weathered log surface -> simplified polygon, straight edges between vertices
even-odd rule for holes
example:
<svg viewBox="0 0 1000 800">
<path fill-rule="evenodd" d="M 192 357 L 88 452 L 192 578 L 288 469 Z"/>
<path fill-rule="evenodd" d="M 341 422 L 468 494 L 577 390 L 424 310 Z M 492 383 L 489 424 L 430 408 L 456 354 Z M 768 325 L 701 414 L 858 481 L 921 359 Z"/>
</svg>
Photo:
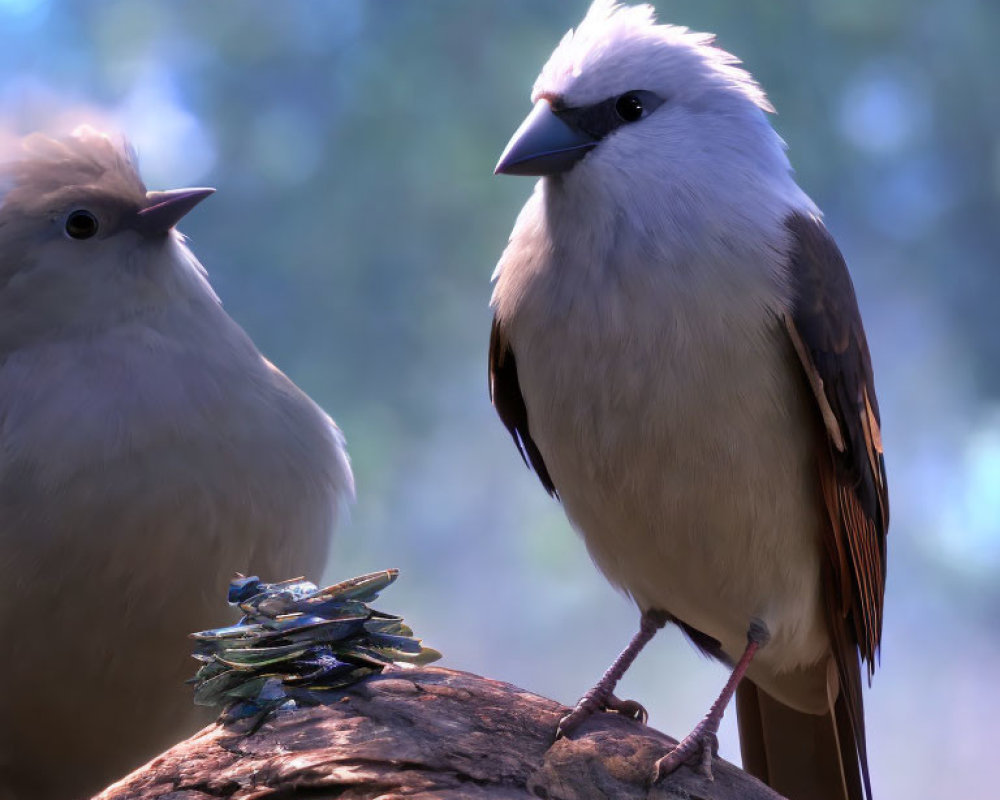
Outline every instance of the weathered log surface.
<svg viewBox="0 0 1000 800">
<path fill-rule="evenodd" d="M 456 671 L 437 668 L 408 669 L 394 668 L 346 689 L 339 701 L 327 706 L 279 712 L 251 735 L 245 722 L 227 727 L 212 724 L 96 796 L 101 800 L 206 800 L 210 798 L 290 800 L 387 800 L 391 798 L 497 800 L 517 800 L 534 797 L 552 800 L 594 800 L 601 798 L 675 800 L 781 800 L 774 792 L 727 762 L 715 759 L 713 782 L 685 766 L 656 786 L 649 785 L 654 763 L 675 742 L 659 732 L 614 713 L 597 714 L 570 738 L 552 742 L 557 722 L 568 710 L 558 703 L 507 684 Z"/>
</svg>

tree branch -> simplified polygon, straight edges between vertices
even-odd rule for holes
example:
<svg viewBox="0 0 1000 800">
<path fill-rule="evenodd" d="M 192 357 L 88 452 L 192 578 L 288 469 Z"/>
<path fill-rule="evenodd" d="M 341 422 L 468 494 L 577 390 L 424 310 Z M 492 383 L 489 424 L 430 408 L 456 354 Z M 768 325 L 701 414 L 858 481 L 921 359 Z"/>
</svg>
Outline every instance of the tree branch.
<svg viewBox="0 0 1000 800">
<path fill-rule="evenodd" d="M 713 765 L 715 780 L 711 781 L 685 766 L 654 788 L 649 785 L 654 763 L 675 742 L 657 731 L 614 713 L 597 714 L 568 739 L 552 741 L 559 718 L 569 710 L 556 702 L 503 683 L 448 669 L 394 667 L 345 689 L 340 699 L 329 705 L 280 711 L 253 733 L 247 720 L 227 726 L 214 723 L 99 794 L 96 800 L 202 800 L 209 798 L 291 800 L 386 800 L 405 797 L 420 800 L 512 800 L 535 797 L 550 800 L 639 800 L 782 800 L 777 794 L 729 763 L 716 759 Z"/>
</svg>

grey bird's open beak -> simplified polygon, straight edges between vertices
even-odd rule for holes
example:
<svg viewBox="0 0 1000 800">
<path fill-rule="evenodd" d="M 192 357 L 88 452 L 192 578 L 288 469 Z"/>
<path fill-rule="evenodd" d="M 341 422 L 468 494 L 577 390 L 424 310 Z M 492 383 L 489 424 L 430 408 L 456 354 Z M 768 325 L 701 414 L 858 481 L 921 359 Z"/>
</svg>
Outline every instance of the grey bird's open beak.
<svg viewBox="0 0 1000 800">
<path fill-rule="evenodd" d="M 149 236 L 165 235 L 191 210 L 200 202 L 215 192 L 215 188 L 191 188 L 166 191 L 155 191 L 147 192 L 147 206 L 139 211 L 136 217 L 135 228 L 144 235 Z"/>
<path fill-rule="evenodd" d="M 540 99 L 510 140 L 494 170 L 494 174 L 533 176 L 553 175 L 569 170 L 598 143 L 594 137 L 567 124 L 554 113 L 548 100 Z"/>
</svg>

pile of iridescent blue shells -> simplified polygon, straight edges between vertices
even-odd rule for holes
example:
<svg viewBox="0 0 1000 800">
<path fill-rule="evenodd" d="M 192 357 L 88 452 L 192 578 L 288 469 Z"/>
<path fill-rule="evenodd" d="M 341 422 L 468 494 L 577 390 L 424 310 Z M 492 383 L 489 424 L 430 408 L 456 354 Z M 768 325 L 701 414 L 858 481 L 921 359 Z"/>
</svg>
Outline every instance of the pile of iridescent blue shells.
<svg viewBox="0 0 1000 800">
<path fill-rule="evenodd" d="M 190 634 L 196 642 L 193 657 L 203 663 L 193 679 L 195 704 L 225 707 L 224 721 L 265 714 L 285 704 L 314 705 L 335 699 L 339 690 L 398 661 L 424 665 L 441 657 L 437 651 L 423 646 L 400 617 L 374 610 L 367 605 L 398 577 L 398 569 L 367 574 L 322 589 L 303 578 L 268 584 L 255 577 L 238 576 L 230 584 L 228 598 L 244 615 L 236 625 Z"/>
</svg>

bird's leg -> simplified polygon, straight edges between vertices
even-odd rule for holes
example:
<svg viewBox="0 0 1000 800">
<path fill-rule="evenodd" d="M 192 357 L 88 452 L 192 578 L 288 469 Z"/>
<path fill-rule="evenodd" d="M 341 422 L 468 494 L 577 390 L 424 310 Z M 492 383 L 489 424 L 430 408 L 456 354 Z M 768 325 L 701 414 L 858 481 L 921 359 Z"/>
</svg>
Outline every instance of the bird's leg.
<svg viewBox="0 0 1000 800">
<path fill-rule="evenodd" d="M 666 623 L 671 618 L 664 611 L 648 610 L 642 613 L 639 630 L 595 686 L 583 695 L 572 712 L 564 717 L 559 724 L 556 736 L 558 738 L 568 735 L 596 711 L 610 709 L 644 722 L 648 715 L 644 708 L 635 701 L 623 701 L 614 696 L 613 692 L 616 685 L 643 648 Z"/>
<path fill-rule="evenodd" d="M 692 732 L 656 762 L 655 768 L 654 783 L 675 770 L 694 756 L 700 756 L 700 770 L 709 780 L 713 779 L 711 768 L 712 757 L 718 752 L 718 730 L 725 710 L 758 649 L 766 644 L 770 635 L 763 622 L 755 619 L 751 622 L 747 635 L 747 645 L 742 656 L 736 664 L 725 686 L 705 717 L 697 725 Z"/>
</svg>

